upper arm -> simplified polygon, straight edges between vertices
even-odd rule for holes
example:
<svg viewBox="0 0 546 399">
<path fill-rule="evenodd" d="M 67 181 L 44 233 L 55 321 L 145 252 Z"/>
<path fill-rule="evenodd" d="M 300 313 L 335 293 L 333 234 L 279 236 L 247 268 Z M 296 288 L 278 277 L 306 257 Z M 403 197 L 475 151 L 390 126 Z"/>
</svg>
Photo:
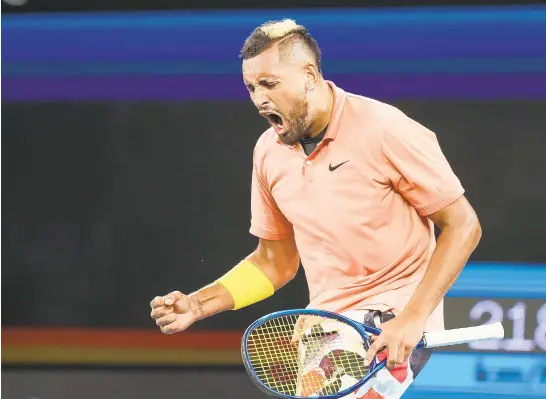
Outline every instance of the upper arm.
<svg viewBox="0 0 546 399">
<path fill-rule="evenodd" d="M 281 240 L 293 237 L 293 229 L 292 225 L 281 212 L 272 196 L 271 191 L 263 172 L 263 162 L 255 156 L 253 164 L 251 191 L 251 223 L 250 232 L 257 237 L 269 240 Z"/>
<path fill-rule="evenodd" d="M 463 195 L 453 203 L 428 216 L 440 230 L 444 229 L 446 226 L 457 227 L 469 227 L 477 230 L 481 236 L 481 227 L 477 216 L 473 208 L 464 195 Z"/>
<path fill-rule="evenodd" d="M 300 260 L 294 237 L 283 240 L 268 240 L 260 238 L 256 249 L 247 259 L 261 269 L 263 273 L 267 276 L 274 286 L 276 290 L 280 288 L 293 278 L 296 274 L 299 267 Z"/>
<path fill-rule="evenodd" d="M 381 149 L 387 160 L 388 175 L 395 189 L 423 216 L 428 216 L 440 210 L 453 203 L 464 194 L 464 189 L 449 164 L 441 149 L 435 134 L 417 122 L 405 116 L 393 117 L 393 123 L 383 131 Z"/>
</svg>

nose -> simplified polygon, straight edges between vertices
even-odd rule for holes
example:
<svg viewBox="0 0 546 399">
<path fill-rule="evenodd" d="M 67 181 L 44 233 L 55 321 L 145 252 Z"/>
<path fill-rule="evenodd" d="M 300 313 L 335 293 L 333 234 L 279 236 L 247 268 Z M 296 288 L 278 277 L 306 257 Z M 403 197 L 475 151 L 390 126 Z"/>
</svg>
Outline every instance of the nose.
<svg viewBox="0 0 546 399">
<path fill-rule="evenodd" d="M 260 109 L 267 105 L 269 102 L 269 98 L 265 92 L 265 91 L 259 88 L 256 88 L 253 94 L 252 99 L 252 100 L 257 108 Z"/>
</svg>

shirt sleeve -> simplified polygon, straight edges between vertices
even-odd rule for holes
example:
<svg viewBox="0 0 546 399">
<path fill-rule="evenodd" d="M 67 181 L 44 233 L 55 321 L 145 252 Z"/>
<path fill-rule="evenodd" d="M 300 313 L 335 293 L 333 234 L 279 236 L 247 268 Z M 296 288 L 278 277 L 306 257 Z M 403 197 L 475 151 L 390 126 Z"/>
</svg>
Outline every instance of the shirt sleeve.
<svg viewBox="0 0 546 399">
<path fill-rule="evenodd" d="M 254 161 L 252 177 L 251 196 L 251 222 L 250 233 L 260 238 L 268 240 L 278 240 L 287 239 L 293 236 L 293 226 L 286 218 L 278 208 L 264 177 Z"/>
<path fill-rule="evenodd" d="M 436 136 L 433 132 L 407 116 L 402 116 L 394 125 L 390 126 L 383 131 L 382 142 L 382 151 L 389 165 L 390 177 L 394 187 L 418 212 L 422 216 L 430 215 L 453 203 L 465 193 L 460 181 L 453 171 L 442 151 Z"/>
</svg>

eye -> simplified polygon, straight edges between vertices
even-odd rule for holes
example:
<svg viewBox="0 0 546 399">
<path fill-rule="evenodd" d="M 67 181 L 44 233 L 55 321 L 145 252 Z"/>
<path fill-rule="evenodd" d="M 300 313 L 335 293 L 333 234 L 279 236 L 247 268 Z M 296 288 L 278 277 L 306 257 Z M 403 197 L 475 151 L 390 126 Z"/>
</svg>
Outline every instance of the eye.
<svg viewBox="0 0 546 399">
<path fill-rule="evenodd" d="M 253 93 L 255 89 L 254 90 L 254 86 L 249 84 L 250 85 L 246 85 L 247 88 L 250 93 Z"/>
<path fill-rule="evenodd" d="M 263 85 L 269 88 L 273 88 L 273 87 L 277 86 L 278 82 L 264 82 Z"/>
</svg>

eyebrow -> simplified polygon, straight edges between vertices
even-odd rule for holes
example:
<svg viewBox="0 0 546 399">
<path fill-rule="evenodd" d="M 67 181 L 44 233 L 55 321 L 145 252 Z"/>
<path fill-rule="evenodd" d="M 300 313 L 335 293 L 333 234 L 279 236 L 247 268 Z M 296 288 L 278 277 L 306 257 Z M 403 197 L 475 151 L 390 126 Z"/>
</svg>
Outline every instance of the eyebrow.
<svg viewBox="0 0 546 399">
<path fill-rule="evenodd" d="M 278 76 L 274 75 L 271 75 L 267 77 L 262 77 L 258 79 L 258 82 L 266 81 L 276 79 L 278 79 Z"/>
<path fill-rule="evenodd" d="M 265 77 L 261 77 L 257 79 L 257 83 L 260 84 L 262 84 L 269 81 L 278 79 L 280 78 L 276 75 L 272 75 Z M 255 83 L 245 80 L 244 81 L 245 86 L 249 87 L 253 85 Z"/>
<path fill-rule="evenodd" d="M 267 77 L 263 77 L 259 79 L 258 78 L 258 82 L 266 82 L 270 80 L 275 80 L 280 78 L 276 75 L 268 75 Z"/>
<path fill-rule="evenodd" d="M 257 81 L 258 83 L 265 82 L 272 80 L 278 79 L 278 76 L 274 75 L 272 75 L 265 77 L 261 77 L 257 79 Z M 253 83 L 246 80 L 244 80 L 245 85 L 248 85 Z"/>
</svg>

